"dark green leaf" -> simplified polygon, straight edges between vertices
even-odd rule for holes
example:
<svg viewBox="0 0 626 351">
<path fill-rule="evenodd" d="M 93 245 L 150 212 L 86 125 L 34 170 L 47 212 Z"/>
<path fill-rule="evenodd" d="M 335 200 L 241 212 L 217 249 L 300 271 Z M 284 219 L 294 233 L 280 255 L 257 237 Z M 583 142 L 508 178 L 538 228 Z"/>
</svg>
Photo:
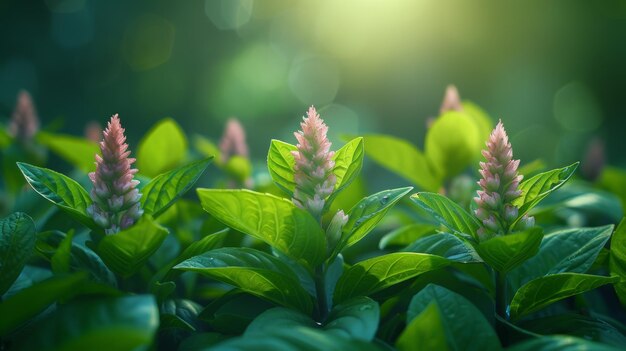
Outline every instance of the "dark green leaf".
<svg viewBox="0 0 626 351">
<path fill-rule="evenodd" d="M 480 243 L 477 247 L 478 252 L 485 262 L 495 269 L 500 272 L 505 273 L 518 266 L 535 255 L 538 251 L 542 241 L 543 233 L 541 228 L 536 227 L 525 231 L 500 236 L 496 236 L 486 241 Z"/>
<path fill-rule="evenodd" d="M 626 217 L 619 224 L 611 240 L 610 249 L 609 267 L 610 267 L 611 274 L 615 274 L 622 278 L 620 282 L 614 285 L 615 290 L 619 298 L 622 305 L 626 306 Z"/>
<path fill-rule="evenodd" d="M 17 165 L 27 181 L 36 192 L 46 199 L 50 201 L 79 221 L 88 227 L 94 229 L 99 229 L 87 213 L 87 209 L 92 203 L 89 194 L 75 181 L 64 175 L 48 169 L 38 167 L 24 163 L 17 162 Z"/>
<path fill-rule="evenodd" d="M 4 294 L 18 277 L 24 266 L 34 250 L 36 239 L 36 232 L 35 225 L 32 219 L 24 213 L 19 212 L 10 215 L 0 221 L 0 297 Z"/>
<path fill-rule="evenodd" d="M 185 160 L 187 151 L 187 140 L 184 133 L 179 125 L 172 118 L 165 118 L 154 125 L 140 141 L 137 151 L 137 167 L 144 176 L 153 177 L 161 173 L 168 171 L 178 166 Z"/>
<path fill-rule="evenodd" d="M 160 323 L 159 327 L 161 330 L 168 329 L 181 329 L 189 331 L 196 331 L 197 317 L 203 307 L 190 300 L 180 299 L 176 299 L 174 300 L 168 300 L 162 303 L 159 315 L 160 317 Z"/>
<path fill-rule="evenodd" d="M 206 169 L 212 159 L 210 158 L 204 160 L 200 160 L 157 176 L 141 189 L 142 195 L 141 202 L 142 208 L 146 214 L 150 214 L 155 218 L 162 214 L 166 210 L 180 197 L 190 190 Z"/>
<path fill-rule="evenodd" d="M 137 272 L 158 249 L 165 239 L 168 233 L 167 229 L 159 225 L 148 215 L 143 215 L 136 224 L 122 231 L 115 234 L 107 235 L 98 243 L 97 249 L 97 253 L 111 270 L 124 277 L 128 277 Z"/>
<path fill-rule="evenodd" d="M 453 261 L 465 263 L 474 262 L 482 262 L 481 258 L 471 244 L 470 244 L 463 239 L 449 233 L 438 233 L 423 237 L 417 240 L 402 251 L 431 254 L 443 257 Z"/>
<path fill-rule="evenodd" d="M 396 246 L 405 247 L 410 244 L 423 237 L 427 236 L 436 232 L 437 227 L 433 225 L 420 223 L 415 223 L 397 229 L 383 236 L 379 243 L 379 248 L 384 249 L 390 246 Z"/>
<path fill-rule="evenodd" d="M 594 228 L 578 228 L 562 230 L 544 236 L 538 253 L 523 264 L 509 273 L 508 277 L 514 289 L 537 277 L 564 272 L 579 273 L 587 272 L 611 235 L 613 225 Z"/>
<path fill-rule="evenodd" d="M 481 225 L 476 218 L 454 202 L 442 195 L 434 193 L 421 192 L 411 196 L 411 199 L 428 212 L 441 224 L 456 233 L 469 235 L 476 239 L 476 232 Z"/>
<path fill-rule="evenodd" d="M 245 190 L 198 189 L 198 194 L 203 208 L 221 222 L 234 229 L 260 239 L 280 251 L 311 268 L 323 261 L 326 254 L 326 244 L 325 235 L 318 223 L 309 213 L 297 207 L 288 200 L 271 195 Z"/>
<path fill-rule="evenodd" d="M 334 301 L 339 302 L 345 301 L 349 298 L 359 296 L 366 296 L 417 276 L 423 273 L 442 268 L 450 264 L 451 261 L 442 257 L 427 254 L 413 253 L 406 253 L 394 253 L 376 257 L 365 260 L 354 265 L 347 269 L 338 281 L 334 295 Z"/>
<path fill-rule="evenodd" d="M 245 337 L 252 337 L 255 335 L 262 335 L 272 331 L 281 329 L 288 330 L 297 326 L 304 326 L 312 328 L 317 328 L 318 326 L 311 317 L 299 311 L 294 310 L 282 307 L 275 307 L 277 308 L 272 308 L 262 313 L 249 324 L 244 334 Z"/>
<path fill-rule="evenodd" d="M 38 314 L 51 304 L 60 299 L 70 298 L 75 295 L 79 286 L 85 282 L 87 275 L 83 273 L 64 276 L 56 276 L 36 284 L 24 289 L 0 303 L 0 336 L 5 335 Z"/>
<path fill-rule="evenodd" d="M 47 146 L 50 150 L 64 159 L 77 168 L 84 172 L 90 172 L 95 170 L 95 155 L 99 153 L 100 150 L 96 142 L 88 139 L 65 135 L 55 134 L 44 132 L 39 132 L 37 135 L 37 139 L 42 145 Z"/>
<path fill-rule="evenodd" d="M 312 308 L 311 298 L 305 290 L 299 285 L 297 276 L 288 266 L 278 259 L 260 251 L 248 248 L 223 248 L 210 251 L 202 255 L 191 258 L 179 264 L 174 268 L 188 271 L 192 271 L 204 274 L 221 281 L 235 286 L 254 295 L 265 298 L 278 304 L 292 308 L 296 308 L 307 313 L 311 312 Z"/>
<path fill-rule="evenodd" d="M 51 257 L 51 267 L 54 273 L 58 274 L 61 273 L 67 273 L 70 271 L 72 242 L 74 233 L 71 230 L 60 242 L 55 251 Z"/>
<path fill-rule="evenodd" d="M 535 206 L 544 198 L 554 191 L 561 187 L 573 174 L 578 166 L 579 162 L 577 162 L 569 166 L 541 173 L 533 177 L 522 182 L 519 187 L 522 193 L 520 197 L 514 200 L 513 204 L 519 208 L 519 219 Z"/>
<path fill-rule="evenodd" d="M 556 350 L 563 351 L 586 351 L 590 350 L 597 351 L 618 351 L 623 349 L 621 348 L 616 348 L 606 345 L 571 336 L 559 335 L 547 336 L 526 341 L 517 344 L 507 349 L 507 351 L 552 351 Z"/>
<path fill-rule="evenodd" d="M 335 334 L 339 338 L 343 337 L 368 341 L 372 341 L 375 337 L 379 322 L 380 314 L 380 309 L 378 303 L 367 297 L 362 296 L 351 299 L 335 306 L 328 317 L 323 327 L 328 333 Z"/>
<path fill-rule="evenodd" d="M 274 139 L 271 142 L 267 158 L 268 170 L 274 182 L 291 197 L 296 186 L 294 178 L 294 170 L 295 160 L 292 151 L 297 151 L 297 146 Z"/>
<path fill-rule="evenodd" d="M 398 338 L 395 345 L 400 351 L 431 350 L 446 351 L 450 349 L 448 345 L 446 334 L 443 324 L 440 308 L 435 300 L 427 306 L 422 312 L 410 321 L 405 329 Z"/>
<path fill-rule="evenodd" d="M 348 247 L 358 242 L 370 232 L 382 219 L 390 208 L 409 192 L 414 188 L 411 187 L 386 190 L 367 197 L 363 199 L 352 208 L 348 213 L 349 219 L 343 230 L 342 239 L 335 249 L 335 253 L 340 252 L 343 248 Z"/>
<path fill-rule="evenodd" d="M 441 321 L 447 336 L 450 344 L 450 348 L 454 350 L 460 349 L 467 350 L 497 350 L 501 348 L 499 340 L 497 335 L 481 311 L 477 308 L 469 301 L 460 295 L 440 286 L 429 284 L 417 294 L 412 299 L 407 312 L 407 323 L 412 323 L 410 322 L 428 308 L 427 307 L 435 301 L 440 311 Z"/>
<path fill-rule="evenodd" d="M 24 350 L 56 350 L 75 351 L 91 350 L 95 351 L 147 349 L 152 343 L 159 324 L 158 310 L 153 297 L 148 295 L 139 295 L 88 301 L 75 302 L 62 307 L 39 323 L 28 335 L 17 349 Z"/>
<path fill-rule="evenodd" d="M 545 307 L 550 304 L 568 297 L 580 294 L 607 284 L 618 282 L 620 277 L 614 276 L 610 277 L 573 273 L 559 273 L 538 278 L 531 281 L 521 287 L 515 294 L 510 306 L 510 313 L 512 318 L 516 319 L 537 311 Z"/>
<path fill-rule="evenodd" d="M 382 135 L 366 135 L 364 138 L 366 155 L 380 165 L 401 176 L 427 191 L 438 191 L 442 183 L 433 174 L 424 155 L 413 145 L 407 141 L 390 136 Z"/>
</svg>

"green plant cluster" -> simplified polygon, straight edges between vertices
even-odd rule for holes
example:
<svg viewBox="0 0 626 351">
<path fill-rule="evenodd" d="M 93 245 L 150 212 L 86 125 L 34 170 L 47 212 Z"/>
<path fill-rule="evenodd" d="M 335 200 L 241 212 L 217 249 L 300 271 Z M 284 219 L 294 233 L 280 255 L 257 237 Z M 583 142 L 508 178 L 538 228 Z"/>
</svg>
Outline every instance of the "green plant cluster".
<svg viewBox="0 0 626 351">
<path fill-rule="evenodd" d="M 245 156 L 222 162 L 219 149 L 211 140 L 198 136 L 191 143 L 173 119 L 165 119 L 149 130 L 139 143 L 136 154 L 143 215 L 133 226 L 107 236 L 86 211 L 92 202 L 86 172 L 91 171 L 98 144 L 86 139 L 39 130 L 33 143 L 73 165 L 74 170 L 66 175 L 44 167 L 44 159 L 33 161 L 9 133 L 2 131 L 4 211 L 9 213 L 0 223 L 0 350 L 515 350 L 623 350 L 626 342 L 626 230 L 622 207 L 625 172 L 610 167 L 595 184 L 576 177 L 577 164 L 545 171 L 541 162 L 522 162 L 521 196 L 515 200 L 519 218 L 530 213 L 537 219 L 534 227 L 481 241 L 477 233 L 482 224 L 474 215 L 478 160 L 494 123 L 477 106 L 464 102 L 462 110 L 442 112 L 428 129 L 423 152 L 407 141 L 380 134 L 351 138 L 332 155 L 335 184 L 319 219 L 291 201 L 298 180 L 294 178 L 296 145 L 272 139 L 267 156 L 267 171 L 255 169 Z M 407 186 L 364 195 L 364 180 L 360 175 L 366 157 L 411 182 Z M 339 226 L 333 219 L 338 209 L 344 210 L 348 221 Z M 248 178 L 251 189 L 232 189 L 228 185 L 243 186 Z M 222 174 L 209 181 L 204 173 Z M 209 167 L 215 155 L 217 167 Z M 209 183 L 194 189 L 197 182 Z"/>
</svg>

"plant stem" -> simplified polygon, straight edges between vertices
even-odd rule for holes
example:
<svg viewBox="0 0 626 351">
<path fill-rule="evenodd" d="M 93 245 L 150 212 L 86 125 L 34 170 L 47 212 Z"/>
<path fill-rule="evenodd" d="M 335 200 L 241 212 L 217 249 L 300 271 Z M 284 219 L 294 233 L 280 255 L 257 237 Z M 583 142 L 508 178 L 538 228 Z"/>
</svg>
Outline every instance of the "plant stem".
<svg viewBox="0 0 626 351">
<path fill-rule="evenodd" d="M 328 313 L 327 297 L 326 295 L 325 282 L 324 265 L 321 265 L 316 268 L 315 276 L 315 280 L 317 301 L 317 305 L 319 316 L 319 322 L 323 322 L 326 318 Z"/>
<path fill-rule="evenodd" d="M 508 321 L 509 319 L 509 315 L 507 311 L 508 292 L 506 278 L 506 273 L 496 272 L 495 271 L 496 279 L 496 312 L 499 316 Z"/>
</svg>

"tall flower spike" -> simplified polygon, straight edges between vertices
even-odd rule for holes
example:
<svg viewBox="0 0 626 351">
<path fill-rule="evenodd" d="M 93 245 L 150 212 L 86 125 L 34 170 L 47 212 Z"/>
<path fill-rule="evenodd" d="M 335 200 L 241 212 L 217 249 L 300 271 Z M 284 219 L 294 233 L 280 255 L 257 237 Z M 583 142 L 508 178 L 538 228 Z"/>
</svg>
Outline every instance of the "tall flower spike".
<svg viewBox="0 0 626 351">
<path fill-rule="evenodd" d="M 140 204 L 141 195 L 136 188 L 140 181 L 132 179 L 137 170 L 130 168 L 135 159 L 129 158 L 130 152 L 126 143 L 124 132 L 117 114 L 111 118 L 103 135 L 103 139 L 99 144 L 102 156 L 96 154 L 96 171 L 89 174 L 93 187 L 90 193 L 93 203 L 87 210 L 97 224 L 104 229 L 106 234 L 114 234 L 133 225 L 143 214 Z"/>
<path fill-rule="evenodd" d="M 477 192 L 478 196 L 473 199 L 477 205 L 475 212 L 476 217 L 483 223 L 478 233 L 481 240 L 485 240 L 494 236 L 507 234 L 511 226 L 518 216 L 518 208 L 511 203 L 522 194 L 518 188 L 522 178 L 518 173 L 519 160 L 513 160 L 512 148 L 502 122 L 500 121 L 492 132 L 486 144 L 487 149 L 482 151 L 482 155 L 486 158 L 486 162 L 480 162 L 480 173 L 482 177 L 478 183 L 481 189 Z M 519 229 L 531 228 L 534 224 L 534 217 L 524 216 L 519 223 Z"/>
<path fill-rule="evenodd" d="M 296 185 L 293 196 L 293 202 L 299 207 L 307 210 L 316 218 L 320 219 L 327 198 L 332 192 L 336 182 L 336 178 L 332 171 L 335 164 L 332 158 L 335 152 L 330 151 L 331 144 L 327 137 L 327 126 L 312 105 L 301 123 L 301 131 L 294 133 L 298 142 L 296 151 L 291 151 L 295 158 L 294 177 Z"/>
<path fill-rule="evenodd" d="M 16 106 L 10 122 L 9 129 L 10 134 L 19 140 L 23 142 L 31 140 L 38 130 L 39 128 L 39 120 L 30 94 L 27 91 L 23 90 L 18 95 Z"/>
<path fill-rule="evenodd" d="M 236 118 L 230 118 L 227 122 L 224 133 L 219 145 L 221 154 L 221 160 L 223 163 L 227 162 L 229 158 L 236 155 L 248 158 L 248 147 L 246 141 L 246 136 L 244 128 Z"/>
<path fill-rule="evenodd" d="M 448 111 L 462 111 L 463 109 L 460 96 L 457 88 L 453 85 L 448 85 L 446 90 L 442 104 L 440 108 L 440 113 L 442 114 Z"/>
</svg>

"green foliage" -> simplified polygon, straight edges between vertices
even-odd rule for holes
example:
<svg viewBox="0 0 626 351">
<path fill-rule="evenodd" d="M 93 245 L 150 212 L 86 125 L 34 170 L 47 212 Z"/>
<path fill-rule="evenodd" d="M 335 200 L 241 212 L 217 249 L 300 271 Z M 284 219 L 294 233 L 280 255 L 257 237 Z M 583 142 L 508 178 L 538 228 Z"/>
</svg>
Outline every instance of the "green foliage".
<svg viewBox="0 0 626 351">
<path fill-rule="evenodd" d="M 315 220 L 309 213 L 297 207 L 289 201 L 269 194 L 263 194 L 245 190 L 226 190 L 198 189 L 198 194 L 203 208 L 217 219 L 232 228 L 259 239 L 309 267 L 313 267 L 324 260 L 326 252 L 326 245 L 324 233 Z"/>
<path fill-rule="evenodd" d="M 338 281 L 334 295 L 334 300 L 339 303 L 352 297 L 371 294 L 412 278 L 424 273 L 445 267 L 449 265 L 450 261 L 442 257 L 427 254 L 413 253 L 393 253 L 368 259 L 360 262 L 347 269 Z"/>
<path fill-rule="evenodd" d="M 417 223 L 404 226 L 389 233 L 382 237 L 379 243 L 379 248 L 384 249 L 391 246 L 397 246 L 404 247 L 425 236 L 432 234 L 436 231 L 437 227 L 430 224 Z"/>
<path fill-rule="evenodd" d="M 626 306 L 626 219 L 622 219 L 614 233 L 611 241 L 610 262 L 610 270 L 612 274 L 615 274 L 622 279 L 619 283 L 614 285 L 617 294 L 623 306 Z"/>
<path fill-rule="evenodd" d="M 549 351 L 553 350 L 572 351 L 592 350 L 597 351 L 615 351 L 620 350 L 620 348 L 616 348 L 598 343 L 575 337 L 562 335 L 557 335 L 553 336 L 548 336 L 532 339 L 518 344 L 508 349 L 510 351 Z"/>
<path fill-rule="evenodd" d="M 5 293 L 18 277 L 34 250 L 36 238 L 36 231 L 34 222 L 30 217 L 23 213 L 14 213 L 0 221 L 0 296 Z"/>
<path fill-rule="evenodd" d="M 178 166 L 185 161 L 188 145 L 186 137 L 179 125 L 172 118 L 167 118 L 160 121 L 149 130 L 140 141 L 137 151 L 137 168 L 144 176 L 153 177 L 159 174 L 170 170 Z"/>
<path fill-rule="evenodd" d="M 258 250 L 243 248 L 224 248 L 210 251 L 202 255 L 190 258 L 174 267 L 178 269 L 197 272 L 232 285 L 257 296 L 265 298 L 278 304 L 297 309 L 309 314 L 312 309 L 311 299 L 307 292 L 298 284 L 298 279 L 294 272 L 286 264 L 275 258 Z"/>
<path fill-rule="evenodd" d="M 463 236 L 477 238 L 476 232 L 481 225 L 476 218 L 461 207 L 444 196 L 439 194 L 422 192 L 412 195 L 411 199 L 435 218 L 439 223 L 455 233 Z"/>
<path fill-rule="evenodd" d="M 48 169 L 35 166 L 24 163 L 18 163 L 17 165 L 27 181 L 33 189 L 43 197 L 57 206 L 72 217 L 88 227 L 94 229 L 98 228 L 91 218 L 87 213 L 87 208 L 92 202 L 88 193 L 74 180 L 64 175 Z"/>
<path fill-rule="evenodd" d="M 295 160 L 292 152 L 297 150 L 296 146 L 282 141 L 273 139 L 271 142 L 267 158 L 268 170 L 273 180 L 278 187 L 284 191 L 291 197 L 296 186 L 294 178 L 294 170 Z"/>
<path fill-rule="evenodd" d="M 37 140 L 42 144 L 74 166 L 84 172 L 90 172 L 95 170 L 95 155 L 101 153 L 97 143 L 91 140 L 67 135 L 54 134 L 45 132 L 41 132 L 37 134 Z"/>
<path fill-rule="evenodd" d="M 541 228 L 535 228 L 529 230 L 501 236 L 497 236 L 480 243 L 477 247 L 478 252 L 485 262 L 498 271 L 502 273 L 508 272 L 536 254 L 538 251 L 542 241 L 543 235 Z"/>
<path fill-rule="evenodd" d="M 449 233 L 437 233 L 420 238 L 405 248 L 404 251 L 420 253 L 425 253 L 444 257 L 450 260 L 463 263 L 478 262 L 482 262 L 482 259 L 471 244 L 465 240 L 459 237 Z"/>
<path fill-rule="evenodd" d="M 157 176 L 147 184 L 141 188 L 142 195 L 141 204 L 144 213 L 152 215 L 155 218 L 164 212 L 179 198 L 192 188 L 211 162 L 211 158 L 197 161 Z"/>
<path fill-rule="evenodd" d="M 436 302 L 432 302 L 409 322 L 407 326 L 397 340 L 395 345 L 400 351 L 425 350 L 438 350 L 445 351 L 450 350 L 447 340 L 446 330 L 444 330 L 443 319 L 440 308 Z"/>
<path fill-rule="evenodd" d="M 108 235 L 101 239 L 97 245 L 97 253 L 112 271 L 124 277 L 128 277 L 136 273 L 159 248 L 168 234 L 168 230 L 158 224 L 148 215 L 144 215 L 136 224 L 115 234 Z"/>
</svg>

